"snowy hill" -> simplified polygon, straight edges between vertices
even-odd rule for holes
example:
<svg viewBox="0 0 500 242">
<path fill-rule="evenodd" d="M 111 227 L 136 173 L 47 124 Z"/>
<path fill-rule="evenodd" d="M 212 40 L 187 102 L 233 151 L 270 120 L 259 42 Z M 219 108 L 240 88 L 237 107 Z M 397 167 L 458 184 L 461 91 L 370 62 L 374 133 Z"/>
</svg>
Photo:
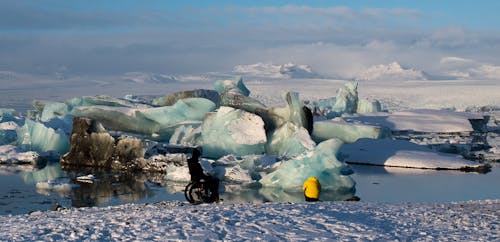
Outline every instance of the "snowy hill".
<svg viewBox="0 0 500 242">
<path fill-rule="evenodd" d="M 137 83 L 167 83 L 176 82 L 177 80 L 175 76 L 168 75 L 162 74 L 147 73 L 139 72 L 129 72 L 124 74 L 123 79 L 129 81 Z"/>
<path fill-rule="evenodd" d="M 402 67 L 398 62 L 394 62 L 387 65 L 376 65 L 369 68 L 365 71 L 358 75 L 356 78 L 360 80 L 419 80 L 427 80 L 429 75 L 422 71 L 409 68 Z"/>
<path fill-rule="evenodd" d="M 238 65 L 233 68 L 233 72 L 242 75 L 246 75 L 262 77 L 275 78 L 313 78 L 318 77 L 318 74 L 314 72 L 310 66 L 306 65 L 299 65 L 291 63 L 280 65 L 276 65 L 268 63 L 255 63 L 257 64 L 243 65 Z"/>
<path fill-rule="evenodd" d="M 459 57 L 450 56 L 448 57 L 444 57 L 440 60 L 439 67 L 443 70 L 444 74 L 454 79 L 467 79 L 490 80 L 500 80 L 500 66 L 480 62 L 472 59 L 468 59 Z"/>
</svg>

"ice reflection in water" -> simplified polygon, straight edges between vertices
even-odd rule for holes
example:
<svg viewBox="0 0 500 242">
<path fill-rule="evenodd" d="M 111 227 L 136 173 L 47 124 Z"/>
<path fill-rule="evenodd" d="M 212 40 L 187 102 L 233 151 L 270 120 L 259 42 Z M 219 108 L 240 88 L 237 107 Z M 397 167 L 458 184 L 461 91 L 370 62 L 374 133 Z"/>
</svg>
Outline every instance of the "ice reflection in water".
<svg viewBox="0 0 500 242">
<path fill-rule="evenodd" d="M 66 207 L 106 206 L 128 203 L 150 203 L 175 200 L 185 201 L 183 191 L 187 183 L 166 181 L 164 174 L 130 173 L 118 173 L 112 174 L 104 171 L 88 170 L 77 170 L 65 171 L 61 169 L 58 163 L 50 163 L 41 170 L 31 171 L 27 169 L 6 174 L 5 169 L 0 175 L 0 214 L 23 214 L 36 210 L 49 210 L 56 202 Z M 500 167 L 496 166 L 488 174 L 468 173 L 453 171 L 441 171 L 352 165 L 355 172 L 352 176 L 357 183 L 355 194 L 363 201 L 402 202 L 431 202 L 454 201 L 488 199 L 500 199 L 500 193 L 498 189 L 498 182 L 500 178 Z M 256 186 L 246 186 L 221 184 L 221 196 L 225 204 L 240 203 L 285 202 L 304 202 L 302 192 L 286 192 L 278 189 L 260 188 Z M 351 197 L 352 193 L 348 191 L 341 192 L 323 191 L 320 200 L 344 200 Z M 92 182 L 79 181 L 76 177 L 93 174 L 95 178 Z"/>
</svg>

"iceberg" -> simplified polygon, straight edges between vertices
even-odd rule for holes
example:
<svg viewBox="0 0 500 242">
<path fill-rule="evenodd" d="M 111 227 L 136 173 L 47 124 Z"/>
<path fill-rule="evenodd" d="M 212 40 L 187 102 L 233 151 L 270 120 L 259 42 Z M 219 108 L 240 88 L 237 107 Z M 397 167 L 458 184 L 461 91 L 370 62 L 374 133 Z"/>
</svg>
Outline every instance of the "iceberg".
<svg viewBox="0 0 500 242">
<path fill-rule="evenodd" d="M 39 154 L 35 152 L 31 151 L 23 152 L 17 147 L 13 145 L 2 145 L 0 148 L 0 165 L 39 165 L 42 160 Z"/>
<path fill-rule="evenodd" d="M 154 105 L 159 106 L 170 106 L 174 104 L 178 101 L 182 99 L 191 98 L 204 98 L 212 101 L 218 107 L 220 103 L 220 96 L 218 92 L 213 90 L 199 89 L 194 89 L 196 90 L 191 90 L 178 92 L 162 97 L 154 99 L 150 102 Z"/>
<path fill-rule="evenodd" d="M 418 145 L 404 140 L 378 139 L 361 139 L 354 143 L 344 145 L 340 150 L 340 154 L 348 163 L 396 167 L 427 169 L 445 169 L 470 171 L 488 169 L 485 165 L 477 162 L 466 160 L 459 155 L 436 152 L 425 146 Z"/>
<path fill-rule="evenodd" d="M 382 111 L 381 105 L 379 101 L 375 100 L 371 101 L 366 99 L 360 99 L 358 96 L 358 90 L 357 92 L 358 82 L 349 82 L 337 90 L 336 96 L 331 98 L 316 100 L 318 101 L 309 102 L 308 106 L 314 111 L 314 113 L 325 117 L 329 119 L 342 116 L 344 114 L 365 113 L 378 112 Z"/>
<path fill-rule="evenodd" d="M 214 85 L 214 89 L 220 94 L 227 93 L 239 94 L 245 96 L 249 96 L 250 92 L 250 91 L 245 85 L 241 77 L 236 78 L 228 80 L 220 80 L 216 81 Z"/>
<path fill-rule="evenodd" d="M 295 156 L 311 150 L 317 145 L 311 138 L 307 130 L 303 127 L 299 127 L 291 122 L 287 122 L 279 128 L 274 131 L 269 137 L 270 137 L 266 146 L 266 152 L 268 155 L 291 156 Z"/>
<path fill-rule="evenodd" d="M 229 93 L 225 93 L 221 94 L 221 98 L 220 105 L 222 106 L 226 106 L 244 110 L 252 113 L 259 114 L 260 110 L 264 110 L 268 108 L 263 104 L 257 100 L 251 97 L 245 96 L 241 94 L 228 92 Z"/>
<path fill-rule="evenodd" d="M 61 129 L 55 129 L 48 127 L 41 123 L 27 119 L 24 125 L 17 129 L 17 143 L 20 144 L 23 149 L 30 151 L 45 152 L 54 151 L 63 154 L 67 152 L 70 148 L 69 139 L 68 135 Z"/>
<path fill-rule="evenodd" d="M 142 109 L 119 107 L 99 106 L 77 107 L 73 110 L 73 114 L 78 117 L 83 117 L 92 119 L 101 122 L 105 128 L 109 130 L 130 132 L 154 137 L 159 140 L 169 140 L 173 130 L 171 127 L 188 120 L 202 120 L 206 113 L 215 110 L 216 106 L 212 101 L 202 98 L 188 98 L 177 101 L 174 105 L 170 106 Z"/>
<path fill-rule="evenodd" d="M 349 175 L 353 173 L 350 167 L 336 158 L 336 154 L 343 143 L 339 140 L 331 139 L 317 145 L 315 149 L 302 156 L 286 161 L 274 171 L 264 176 L 259 182 L 265 187 L 269 187 L 280 188 L 286 191 L 293 192 L 301 191 L 303 182 L 310 176 L 316 176 L 319 180 L 323 190 L 329 190 L 343 192 L 355 192 L 355 182 Z"/>
<path fill-rule="evenodd" d="M 46 103 L 43 107 L 42 113 L 41 113 L 40 117 L 40 121 L 44 122 L 48 122 L 48 121 L 57 117 L 63 116 L 69 112 L 69 106 L 64 103 L 54 102 L 52 103 Z"/>
<path fill-rule="evenodd" d="M 135 107 L 136 105 L 126 100 L 124 100 L 108 96 L 104 96 L 103 95 L 99 96 L 86 96 L 69 99 L 64 102 L 70 107 L 71 110 L 71 107 L 84 106 L 94 106 L 98 105 L 102 106 L 121 107 Z"/>
<path fill-rule="evenodd" d="M 201 121 L 187 121 L 182 123 L 177 127 L 176 127 L 170 136 L 169 143 L 175 145 L 194 146 L 201 145 L 202 143 L 201 133 L 202 131 L 201 127 L 202 123 Z"/>
<path fill-rule="evenodd" d="M 178 100 L 174 105 L 162 107 L 152 108 L 140 110 L 141 115 L 147 119 L 151 120 L 163 126 L 168 126 L 182 122 L 188 120 L 203 120 L 204 115 L 208 112 L 215 110 L 216 106 L 214 102 L 204 98 L 187 98 Z"/>
<path fill-rule="evenodd" d="M 369 113 L 380 112 L 382 111 L 382 108 L 380 102 L 377 100 L 369 101 L 371 100 L 363 99 L 358 99 L 358 104 L 356 112 L 357 113 L 361 114 L 365 113 Z"/>
<path fill-rule="evenodd" d="M 375 139 L 391 137 L 391 131 L 387 128 L 379 126 L 350 123 L 339 120 L 333 119 L 335 120 L 328 120 L 318 121 L 314 122 L 314 125 L 312 137 L 315 142 L 321 142 L 329 139 L 336 138 L 341 140 L 346 143 L 351 143 L 361 138 L 370 138 Z"/>
<path fill-rule="evenodd" d="M 228 154 L 242 155 L 253 154 L 263 154 L 265 151 L 265 144 L 267 140 L 264 127 L 264 123 L 260 117 L 254 114 L 242 110 L 224 106 L 221 106 L 217 112 L 211 112 L 206 115 L 203 121 L 202 128 L 203 152 L 203 157 L 218 158 Z"/>
<path fill-rule="evenodd" d="M 260 110 L 259 114 L 263 119 L 266 124 L 266 129 L 268 132 L 278 128 L 288 122 L 291 122 L 299 127 L 303 127 L 307 129 L 310 134 L 312 131 L 313 120 L 312 115 L 309 109 L 303 105 L 301 101 L 297 92 L 287 92 L 284 97 L 287 105 L 288 106 L 284 107 L 270 108 L 266 110 Z"/>
</svg>

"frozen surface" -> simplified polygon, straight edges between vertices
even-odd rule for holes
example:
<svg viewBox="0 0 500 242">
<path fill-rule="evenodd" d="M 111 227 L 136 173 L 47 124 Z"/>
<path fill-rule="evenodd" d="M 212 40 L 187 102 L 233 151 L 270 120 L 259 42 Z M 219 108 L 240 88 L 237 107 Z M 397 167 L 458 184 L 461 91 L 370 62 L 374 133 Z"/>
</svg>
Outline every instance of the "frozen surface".
<svg viewBox="0 0 500 242">
<path fill-rule="evenodd" d="M 361 139 L 356 142 L 342 146 L 339 151 L 344 155 L 346 162 L 361 164 L 367 164 L 389 166 L 415 168 L 442 169 L 459 169 L 469 167 L 476 167 L 481 165 L 479 163 L 463 159 L 462 156 L 452 154 L 438 153 L 426 147 L 415 144 L 408 141 L 401 140 L 381 139 Z"/>
<path fill-rule="evenodd" d="M 438 241 L 446 240 L 463 241 L 497 241 L 500 236 L 500 200 L 495 200 L 443 203 L 399 203 L 395 204 L 362 202 L 279 203 L 226 205 L 222 204 L 209 204 L 194 206 L 180 202 L 166 202 L 146 205 L 142 204 L 131 204 L 101 208 L 85 208 L 47 212 L 34 212 L 29 215 L 0 216 L 0 237 L 6 240 L 97 240 L 101 241 L 118 240 L 163 241 L 167 240 L 212 241 L 245 240 L 286 241 L 309 240 L 340 240 L 383 241 L 396 240 L 413 241 L 417 240 Z"/>
<path fill-rule="evenodd" d="M 339 139 L 346 143 L 351 143 L 361 138 L 371 138 L 375 139 L 382 138 L 386 138 L 391 136 L 390 130 L 384 127 L 372 125 L 355 124 L 346 122 L 339 120 L 333 119 L 335 120 L 330 120 L 316 121 L 314 124 L 313 132 L 312 136 L 315 141 L 319 142 L 333 138 Z"/>
<path fill-rule="evenodd" d="M 399 111 L 391 113 L 375 113 L 346 118 L 345 120 L 384 126 L 396 131 L 436 132 L 448 133 L 451 132 L 466 132 L 473 131 L 473 129 L 469 119 L 478 119 L 483 118 L 483 115 L 477 113 L 463 112 L 459 112 L 448 110 L 438 110 L 423 109 L 419 110 L 413 110 Z"/>
</svg>

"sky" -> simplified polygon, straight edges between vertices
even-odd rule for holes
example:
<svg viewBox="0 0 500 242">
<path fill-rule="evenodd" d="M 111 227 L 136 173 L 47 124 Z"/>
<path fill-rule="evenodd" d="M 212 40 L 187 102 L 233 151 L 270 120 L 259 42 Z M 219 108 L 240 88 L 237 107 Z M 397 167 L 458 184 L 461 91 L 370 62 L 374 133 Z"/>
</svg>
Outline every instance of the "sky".
<svg viewBox="0 0 500 242">
<path fill-rule="evenodd" d="M 14 1 L 0 0 L 0 71 L 9 71 L 39 75 L 89 76 L 96 75 L 117 75 L 129 72 L 140 72 L 177 74 L 231 71 L 234 66 L 261 62 L 277 64 L 292 63 L 310 65 L 315 71 L 341 77 L 349 77 L 361 72 L 370 66 L 398 62 L 407 67 L 426 71 L 437 75 L 483 67 L 494 73 L 500 73 L 500 18 L 496 11 L 500 8 L 499 1 L 325 1 L 140 1 L 136 0 L 102 1 L 93 0 L 79 1 L 50 0 Z"/>
</svg>

